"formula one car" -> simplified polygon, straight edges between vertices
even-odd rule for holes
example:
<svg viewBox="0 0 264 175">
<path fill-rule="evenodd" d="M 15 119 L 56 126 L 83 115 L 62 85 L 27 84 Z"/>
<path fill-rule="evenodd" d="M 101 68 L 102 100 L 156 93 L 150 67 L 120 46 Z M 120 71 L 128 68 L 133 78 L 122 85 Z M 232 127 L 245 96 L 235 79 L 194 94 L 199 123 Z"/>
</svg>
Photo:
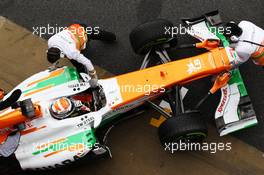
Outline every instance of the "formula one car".
<svg viewBox="0 0 264 175">
<path fill-rule="evenodd" d="M 195 80 L 212 75 L 216 76 L 215 82 L 208 94 L 212 94 L 221 88 L 222 98 L 216 113 L 216 123 L 222 135 L 257 123 L 255 114 L 238 70 L 234 68 L 233 62 L 237 57 L 236 51 L 228 47 L 228 41 L 221 35 L 214 35 L 209 31 L 210 26 L 215 26 L 220 16 L 216 13 L 211 13 L 195 20 L 185 19 L 184 22 L 193 28 L 191 35 L 201 39 L 201 43 L 185 46 L 176 46 L 176 39 L 165 33 L 165 27 L 173 27 L 172 23 L 166 20 L 156 20 L 136 27 L 131 33 L 130 38 L 132 46 L 136 53 L 146 55 L 140 70 L 111 78 L 99 80 L 99 87 L 91 88 L 88 82 L 90 78 L 87 74 L 77 72 L 75 68 L 67 67 L 53 67 L 30 77 L 17 86 L 12 91 L 5 95 L 0 105 L 0 153 L 2 157 L 15 157 L 19 163 L 16 167 L 25 170 L 45 170 L 60 167 L 73 162 L 83 157 L 94 155 L 110 154 L 109 148 L 98 138 L 97 131 L 114 121 L 123 119 L 122 114 L 147 103 L 162 114 L 167 119 L 159 124 L 159 135 L 162 145 L 169 142 L 185 141 L 198 142 L 204 139 L 207 134 L 207 128 L 202 116 L 198 111 L 199 107 L 206 98 L 202 99 L 196 106 L 194 110 L 185 111 L 181 98 L 180 87 Z M 208 52 L 192 57 L 171 61 L 165 49 L 171 47 L 181 48 L 190 47 L 207 48 Z M 165 96 L 171 108 L 170 113 L 154 103 L 155 99 Z M 147 68 L 153 52 L 158 54 L 163 64 Z M 10 163 L 10 168 L 14 169 L 14 163 Z M 200 34 L 201 28 L 207 28 Z"/>
</svg>

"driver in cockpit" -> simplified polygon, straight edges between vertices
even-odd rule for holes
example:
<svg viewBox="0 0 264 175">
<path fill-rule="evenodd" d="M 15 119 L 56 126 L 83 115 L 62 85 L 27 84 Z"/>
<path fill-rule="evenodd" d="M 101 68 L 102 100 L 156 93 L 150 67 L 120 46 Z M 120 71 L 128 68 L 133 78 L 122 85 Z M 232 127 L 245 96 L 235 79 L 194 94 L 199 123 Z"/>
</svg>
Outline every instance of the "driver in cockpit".
<svg viewBox="0 0 264 175">
<path fill-rule="evenodd" d="M 51 103 L 50 109 L 51 113 L 55 118 L 60 119 L 64 119 L 68 117 L 73 117 L 81 115 L 87 113 L 91 112 L 91 101 L 82 101 L 81 99 L 75 98 L 62 97 L 58 99 Z"/>
</svg>

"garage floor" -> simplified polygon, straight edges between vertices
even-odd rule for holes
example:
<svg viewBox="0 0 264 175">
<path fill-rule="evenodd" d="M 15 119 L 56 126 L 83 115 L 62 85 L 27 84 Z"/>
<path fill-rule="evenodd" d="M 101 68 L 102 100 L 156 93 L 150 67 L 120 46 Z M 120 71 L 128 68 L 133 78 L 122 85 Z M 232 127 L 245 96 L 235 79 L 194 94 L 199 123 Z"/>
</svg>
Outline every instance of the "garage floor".
<svg viewBox="0 0 264 175">
<path fill-rule="evenodd" d="M 79 175 L 84 174 L 111 175 L 115 174 L 138 175 L 150 174 L 157 175 L 168 175 L 172 174 L 191 175 L 193 174 L 198 175 L 225 175 L 229 174 L 244 175 L 262 175 L 264 171 L 263 161 L 264 163 L 263 153 L 254 147 L 249 145 L 238 139 L 231 136 L 219 137 L 214 127 L 210 125 L 209 137 L 207 140 L 208 143 L 216 142 L 231 143 L 232 149 L 229 151 L 220 151 L 214 154 L 207 152 L 179 152 L 172 155 L 164 151 L 160 145 L 157 135 L 157 129 L 149 125 L 150 118 L 159 114 L 149 111 L 144 114 L 121 124 L 114 128 L 109 137 L 109 145 L 112 151 L 113 159 L 99 160 L 93 162 L 89 162 L 73 168 L 67 168 L 49 172 L 35 173 L 38 174 L 49 174 L 66 175 L 74 174 Z M 26 29 L 2 17 L 0 17 L 0 86 L 6 90 L 10 90 L 17 84 L 32 74 L 45 69 L 49 65 L 45 58 L 46 40 L 37 37 L 33 35 Z M 98 71 L 101 77 L 105 77 L 110 76 L 110 73 L 98 67 Z"/>
</svg>

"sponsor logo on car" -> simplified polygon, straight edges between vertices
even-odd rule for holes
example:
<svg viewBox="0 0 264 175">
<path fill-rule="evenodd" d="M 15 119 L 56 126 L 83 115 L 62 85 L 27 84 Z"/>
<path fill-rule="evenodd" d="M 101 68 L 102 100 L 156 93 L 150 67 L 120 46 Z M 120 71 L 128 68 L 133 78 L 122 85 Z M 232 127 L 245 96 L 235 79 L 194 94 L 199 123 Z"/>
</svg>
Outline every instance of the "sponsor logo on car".
<svg viewBox="0 0 264 175">
<path fill-rule="evenodd" d="M 190 75 L 191 74 L 200 70 L 201 68 L 202 70 L 202 64 L 200 59 L 196 59 L 192 61 L 191 60 L 189 64 L 187 64 L 188 68 L 187 71 Z"/>
<path fill-rule="evenodd" d="M 223 97 L 219 106 L 217 109 L 217 111 L 221 113 L 222 112 L 223 112 L 225 106 L 228 98 L 228 92 L 227 87 L 222 90 L 223 94 L 222 92 L 223 96 Z"/>
</svg>

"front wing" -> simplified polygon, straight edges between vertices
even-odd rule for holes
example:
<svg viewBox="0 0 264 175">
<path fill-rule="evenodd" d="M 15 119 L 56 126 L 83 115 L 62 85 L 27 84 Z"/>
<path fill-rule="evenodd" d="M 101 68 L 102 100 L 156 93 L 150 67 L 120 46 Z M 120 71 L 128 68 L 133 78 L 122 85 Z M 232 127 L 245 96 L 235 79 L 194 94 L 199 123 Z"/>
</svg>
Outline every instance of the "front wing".
<svg viewBox="0 0 264 175">
<path fill-rule="evenodd" d="M 236 69 L 231 71 L 232 77 L 228 84 L 225 87 L 221 88 L 221 99 L 215 113 L 215 117 L 216 125 L 221 136 L 255 125 L 258 123 L 256 115 L 252 104 L 239 70 L 240 69 Z M 215 27 L 221 24 L 221 19 L 218 11 L 214 11 L 204 15 L 198 18 L 192 19 L 184 19 L 183 22 L 192 28 L 188 32 L 190 35 L 202 41 L 206 39 L 220 39 L 225 47 L 229 47 L 229 43 L 223 35 L 217 31 Z"/>
</svg>

